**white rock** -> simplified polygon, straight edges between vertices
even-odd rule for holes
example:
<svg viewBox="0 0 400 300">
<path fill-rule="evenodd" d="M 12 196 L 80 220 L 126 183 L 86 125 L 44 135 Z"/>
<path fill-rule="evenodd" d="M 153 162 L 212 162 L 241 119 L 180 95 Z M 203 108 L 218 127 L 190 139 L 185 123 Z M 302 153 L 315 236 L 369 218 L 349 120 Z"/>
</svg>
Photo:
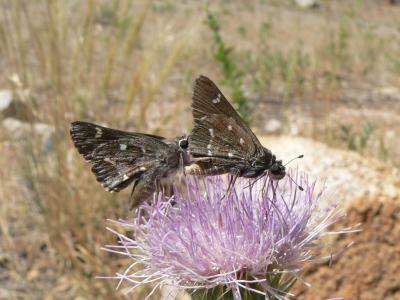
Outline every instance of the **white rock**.
<svg viewBox="0 0 400 300">
<path fill-rule="evenodd" d="M 36 122 L 32 124 L 25 122 L 19 120 L 14 118 L 8 117 L 10 118 L 6 118 L 2 121 L 2 125 L 8 130 L 13 133 L 18 131 L 23 132 L 31 131 L 32 130 L 36 133 L 40 135 L 46 136 L 51 134 L 54 133 L 54 128 L 46 123 Z"/>
<path fill-rule="evenodd" d="M 335 194 L 345 202 L 364 195 L 378 198 L 384 196 L 391 198 L 399 197 L 400 193 L 399 182 L 400 172 L 394 168 L 374 159 L 368 159 L 355 152 L 348 151 L 331 148 L 321 143 L 308 139 L 296 137 L 285 137 L 259 136 L 260 142 L 269 149 L 280 159 L 285 163 L 292 158 L 300 154 L 304 154 L 304 158 L 296 160 L 289 164 L 286 168 L 294 168 L 298 167 L 300 171 L 304 171 L 312 178 L 316 179 L 323 184 L 325 181 L 328 188 L 333 188 Z"/>
<path fill-rule="evenodd" d="M 265 126 L 265 130 L 270 133 L 275 133 L 279 132 L 282 128 L 282 124 L 279 120 L 275 119 L 272 119 L 268 121 Z"/>
<path fill-rule="evenodd" d="M 0 112 L 8 108 L 10 105 L 12 101 L 13 97 L 12 92 L 9 90 L 0 90 Z"/>
<path fill-rule="evenodd" d="M 22 133 L 22 131 L 27 130 L 29 125 L 19 120 L 12 118 L 7 118 L 2 121 L 2 124 L 9 132 L 14 134 L 20 132 Z"/>
<path fill-rule="evenodd" d="M 37 122 L 33 124 L 34 131 L 39 134 L 44 136 L 48 136 L 54 133 L 54 131 L 55 131 L 53 127 L 45 123 Z"/>
<path fill-rule="evenodd" d="M 6 129 L 12 140 L 17 141 L 26 141 L 26 139 L 39 138 L 41 142 L 41 147 L 42 153 L 46 155 L 51 152 L 53 139 L 54 127 L 47 124 L 38 122 L 30 123 L 24 122 L 14 118 L 8 117 L 1 122 L 2 126 Z"/>
<path fill-rule="evenodd" d="M 310 8 L 318 6 L 318 1 L 316 0 L 294 0 L 297 5 L 304 8 Z"/>
<path fill-rule="evenodd" d="M 389 86 L 384 86 L 386 87 L 382 87 L 377 90 L 378 92 L 378 94 L 380 94 L 384 96 L 400 96 L 400 91 L 397 87 Z"/>
</svg>

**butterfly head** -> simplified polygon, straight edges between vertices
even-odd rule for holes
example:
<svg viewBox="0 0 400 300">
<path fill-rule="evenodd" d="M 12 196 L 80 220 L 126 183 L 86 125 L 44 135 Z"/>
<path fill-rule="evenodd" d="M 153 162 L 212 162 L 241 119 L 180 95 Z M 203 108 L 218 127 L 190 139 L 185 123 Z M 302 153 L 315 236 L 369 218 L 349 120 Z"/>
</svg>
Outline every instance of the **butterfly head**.
<svg viewBox="0 0 400 300">
<path fill-rule="evenodd" d="M 189 145 L 188 138 L 187 136 L 183 136 L 178 138 L 178 145 L 181 150 L 185 151 L 187 150 Z"/>
<path fill-rule="evenodd" d="M 276 160 L 276 158 L 273 154 L 272 160 L 272 164 L 269 170 L 269 174 L 270 178 L 274 180 L 279 180 L 286 176 L 285 166 L 283 165 L 281 160 Z"/>
<path fill-rule="evenodd" d="M 186 135 L 175 138 L 175 142 L 177 147 L 177 149 L 180 154 L 181 159 L 181 163 L 183 163 L 183 165 L 187 165 L 188 164 L 190 160 L 189 153 L 189 143 L 188 138 Z"/>
</svg>

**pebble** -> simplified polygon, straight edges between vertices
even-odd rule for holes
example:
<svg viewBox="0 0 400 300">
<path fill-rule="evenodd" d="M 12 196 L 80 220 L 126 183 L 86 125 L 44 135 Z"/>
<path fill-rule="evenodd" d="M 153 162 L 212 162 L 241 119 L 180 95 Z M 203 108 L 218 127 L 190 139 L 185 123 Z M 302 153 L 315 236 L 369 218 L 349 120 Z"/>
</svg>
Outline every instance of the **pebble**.
<svg viewBox="0 0 400 300">
<path fill-rule="evenodd" d="M 295 0 L 295 3 L 299 6 L 305 8 L 313 8 L 318 6 L 318 1 L 314 0 Z"/>
<path fill-rule="evenodd" d="M 1 112 L 9 107 L 11 103 L 13 98 L 12 93 L 10 90 L 0 90 L 0 112 Z"/>
</svg>

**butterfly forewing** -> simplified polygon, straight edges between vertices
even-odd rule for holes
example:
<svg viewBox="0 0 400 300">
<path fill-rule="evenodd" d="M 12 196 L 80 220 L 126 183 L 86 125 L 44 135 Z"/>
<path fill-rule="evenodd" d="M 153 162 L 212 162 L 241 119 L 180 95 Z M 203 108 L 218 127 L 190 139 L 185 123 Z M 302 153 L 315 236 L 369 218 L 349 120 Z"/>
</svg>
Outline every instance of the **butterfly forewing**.
<svg viewBox="0 0 400 300">
<path fill-rule="evenodd" d="M 223 115 L 234 120 L 236 125 L 242 129 L 252 140 L 254 144 L 261 145 L 255 135 L 248 127 L 216 85 L 208 78 L 204 76 L 201 76 L 196 79 L 193 92 L 192 111 L 195 124 L 202 123 L 206 117 L 214 115 Z"/>
<path fill-rule="evenodd" d="M 250 136 L 239 126 L 233 118 L 228 118 L 222 115 L 213 115 L 205 117 L 201 122 L 196 123 L 194 127 L 192 137 L 190 141 L 191 153 L 194 155 L 200 155 L 204 156 L 237 159 L 245 159 L 249 156 L 253 155 L 256 149 Z"/>
<path fill-rule="evenodd" d="M 118 142 L 110 142 L 99 146 L 94 152 L 92 160 L 92 170 L 95 174 L 98 181 L 102 183 L 105 188 L 110 191 L 118 191 L 126 187 L 131 183 L 139 178 L 144 172 L 149 171 L 157 164 L 158 158 L 153 155 L 155 154 L 149 150 L 145 156 L 142 150 L 146 148 L 140 148 L 130 145 L 121 150 L 121 146 L 129 142 L 124 140 L 124 144 L 119 140 Z"/>
<path fill-rule="evenodd" d="M 205 116 L 209 116 L 215 114 L 223 114 L 229 116 L 233 118 L 239 123 L 241 122 L 241 118 L 230 104 L 222 93 L 214 83 L 208 78 L 204 76 L 201 76 L 195 80 L 193 92 L 193 100 L 192 105 L 194 121 L 202 120 L 200 119 Z"/>
<path fill-rule="evenodd" d="M 249 127 L 244 122 L 219 89 L 211 80 L 204 76 L 200 76 L 195 82 L 192 105 L 192 110 L 194 121 L 194 126 L 190 138 L 189 149 L 194 163 L 191 169 L 196 169 L 196 173 L 201 173 L 209 175 L 225 173 L 230 173 L 235 176 L 256 177 L 265 173 L 275 162 L 275 156 L 267 149 L 263 147 Z M 284 174 L 284 168 L 282 168 L 279 175 Z"/>
<path fill-rule="evenodd" d="M 189 147 L 191 155 L 195 158 L 198 167 L 205 174 L 219 174 L 228 172 L 241 173 L 240 168 L 246 168 L 245 164 L 251 157 L 256 155 L 257 149 L 262 146 L 250 129 L 245 125 L 240 117 L 219 89 L 211 80 L 201 75 L 195 82 L 193 96 L 192 109 L 194 120 L 194 127 L 191 134 Z"/>
</svg>

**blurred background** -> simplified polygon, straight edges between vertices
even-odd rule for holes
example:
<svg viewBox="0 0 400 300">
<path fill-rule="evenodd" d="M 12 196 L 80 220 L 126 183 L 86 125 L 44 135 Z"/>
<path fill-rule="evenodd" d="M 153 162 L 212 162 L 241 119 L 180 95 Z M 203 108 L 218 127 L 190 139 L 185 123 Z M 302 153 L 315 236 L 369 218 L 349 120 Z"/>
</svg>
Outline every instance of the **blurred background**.
<svg viewBox="0 0 400 300">
<path fill-rule="evenodd" d="M 116 291 L 116 281 L 95 278 L 122 272 L 131 261 L 100 250 L 102 245 L 116 242 L 114 237 L 106 232 L 107 219 L 128 218 L 129 190 L 113 195 L 106 193 L 96 181 L 88 166 L 73 147 L 68 130 L 70 121 L 84 120 L 124 130 L 137 131 L 172 137 L 190 132 L 191 126 L 191 90 L 194 79 L 202 73 L 214 80 L 251 126 L 264 144 L 285 161 L 301 153 L 306 155 L 297 165 L 312 175 L 327 181 L 344 201 L 348 214 L 348 225 L 363 222 L 363 232 L 334 241 L 338 247 L 353 239 L 356 243 L 331 266 L 320 264 L 305 271 L 306 280 L 314 286 L 308 289 L 299 284 L 295 299 L 321 299 L 340 295 L 348 299 L 400 299 L 400 223 L 399 218 L 400 116 L 400 5 L 394 0 L 299 0 L 211 1 L 208 5 L 203 1 L 55 0 L 0 0 L 0 299 L 144 299 L 148 289 L 142 288 L 129 295 L 124 294 L 124 286 Z M 152 299 L 167 298 L 160 291 Z"/>
</svg>

